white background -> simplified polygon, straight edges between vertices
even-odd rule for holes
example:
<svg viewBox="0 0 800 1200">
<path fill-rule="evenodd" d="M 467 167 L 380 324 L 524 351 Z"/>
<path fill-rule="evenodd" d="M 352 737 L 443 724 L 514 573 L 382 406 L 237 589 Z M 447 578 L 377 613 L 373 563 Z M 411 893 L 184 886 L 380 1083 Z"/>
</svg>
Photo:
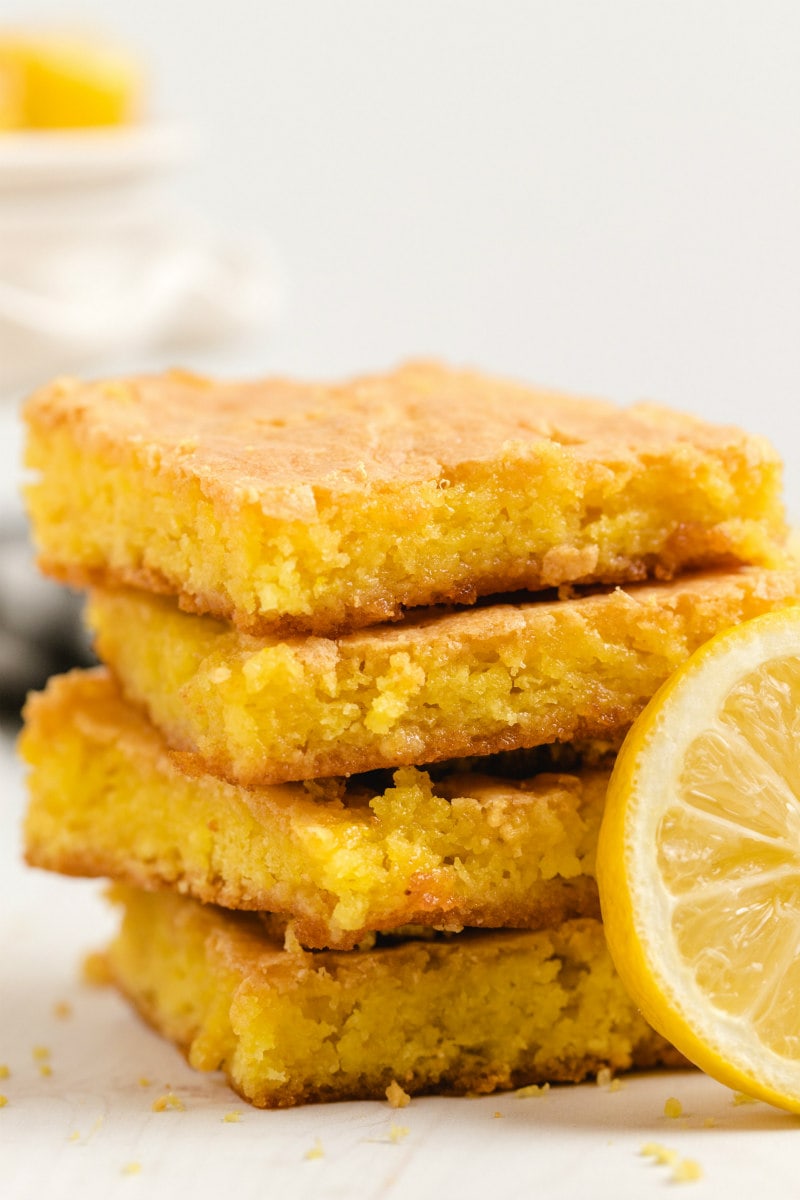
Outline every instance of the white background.
<svg viewBox="0 0 800 1200">
<path fill-rule="evenodd" d="M 545 383 L 628 401 L 645 397 L 767 432 L 789 453 L 800 422 L 800 6 L 792 0 L 551 0 L 97 0 L 75 0 L 69 11 L 135 46 L 150 65 L 155 114 L 187 120 L 201 134 L 201 163 L 179 185 L 197 206 L 224 223 L 264 230 L 276 251 L 285 293 L 284 316 L 267 340 L 231 361 L 231 368 L 332 376 L 387 365 L 409 355 L 432 354 Z M 64 0 L 3 0 L 3 19 L 64 18 Z M 792 507 L 800 510 L 800 484 L 790 480 Z"/>
<path fill-rule="evenodd" d="M 262 342 L 195 364 L 240 373 L 258 371 L 330 376 L 386 366 L 410 355 L 434 355 L 535 381 L 620 399 L 650 398 L 770 434 L 787 459 L 789 507 L 800 513 L 800 68 L 800 4 L 652 0 L 525 3 L 520 0 L 284 0 L 82 0 L 71 11 L 137 47 L 151 65 L 154 113 L 190 123 L 201 134 L 201 160 L 177 185 L 186 200 L 223 225 L 261 230 L 274 247 L 284 293 L 283 315 Z M 0 1059 L 14 1066 L 0 1123 L 4 1197 L 140 1195 L 339 1196 L 461 1195 L 636 1196 L 661 1194 L 669 1173 L 637 1158 L 641 1142 L 658 1139 L 701 1161 L 706 1175 L 690 1195 L 797 1195 L 798 1123 L 763 1106 L 734 1107 L 729 1093 L 701 1077 L 641 1079 L 614 1096 L 592 1087 L 558 1092 L 543 1101 L 419 1101 L 399 1115 L 375 1104 L 259 1115 L 234 1102 L 218 1082 L 197 1078 L 110 997 L 86 995 L 74 980 L 74 959 L 106 927 L 88 887 L 22 872 L 14 833 L 3 838 Z M 134 1083 L 141 1071 L 181 1088 L 186 1114 L 149 1114 L 150 1093 Z M 16 825 L 23 800 L 7 750 L 2 773 L 4 835 Z M 64 5 L 4 0 L 3 19 L 64 18 Z M 43 1081 L 30 1056 L 36 1041 L 54 1047 L 54 1075 Z M 684 1097 L 690 1117 L 670 1124 L 661 1114 L 667 1094 Z M 67 995 L 75 1007 L 72 1023 L 55 1024 L 50 1006 Z M 384 1144 L 391 1119 L 412 1128 L 404 1143 Z M 303 1159 L 317 1135 L 326 1149 L 322 1161 Z M 244 1111 L 239 1126 L 220 1123 L 231 1106 Z M 139 1176 L 120 1175 L 129 1161 L 142 1162 Z"/>
</svg>

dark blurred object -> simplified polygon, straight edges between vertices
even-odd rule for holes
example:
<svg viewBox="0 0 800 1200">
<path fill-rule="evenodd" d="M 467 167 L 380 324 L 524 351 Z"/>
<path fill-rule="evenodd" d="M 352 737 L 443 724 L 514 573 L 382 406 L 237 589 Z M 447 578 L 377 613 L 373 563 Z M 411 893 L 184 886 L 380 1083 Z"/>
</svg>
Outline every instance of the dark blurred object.
<svg viewBox="0 0 800 1200">
<path fill-rule="evenodd" d="M 0 717 L 18 721 L 20 709 L 29 690 L 41 688 L 51 674 L 94 662 L 88 636 L 83 626 L 81 598 L 40 575 L 35 565 L 35 557 L 23 523 L 0 525 Z"/>
</svg>

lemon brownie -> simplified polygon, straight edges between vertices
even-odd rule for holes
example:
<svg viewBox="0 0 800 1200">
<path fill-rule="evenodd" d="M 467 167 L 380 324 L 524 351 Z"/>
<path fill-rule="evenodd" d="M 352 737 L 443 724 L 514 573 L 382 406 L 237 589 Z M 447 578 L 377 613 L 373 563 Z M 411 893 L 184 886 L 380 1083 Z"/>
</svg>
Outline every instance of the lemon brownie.
<svg viewBox="0 0 800 1200">
<path fill-rule="evenodd" d="M 176 766 L 153 727 L 118 695 L 111 679 L 101 669 L 52 679 L 45 692 L 28 700 L 21 750 L 30 765 L 26 852 L 30 864 L 70 874 L 108 876 L 147 888 L 170 887 L 223 906 L 285 913 L 297 938 L 305 945 L 351 947 L 372 930 L 390 930 L 409 923 L 455 928 L 462 925 L 542 927 L 575 915 L 599 915 L 593 858 L 609 772 L 600 769 L 515 779 L 454 770 L 435 780 L 425 771 L 405 767 L 383 783 L 357 778 L 247 790 L 209 776 L 188 776 Z"/>
<path fill-rule="evenodd" d="M 52 575 L 70 584 L 122 584 L 177 595 L 183 608 L 225 618 L 251 633 L 291 630 L 325 635 L 399 617 L 405 607 L 475 600 L 476 596 L 516 590 L 669 576 L 686 567 L 741 561 L 773 564 L 780 559 L 783 534 L 779 458 L 765 440 L 652 406 L 619 408 L 429 364 L 411 364 L 392 373 L 333 386 L 272 381 L 220 384 L 180 372 L 94 383 L 57 381 L 27 401 L 28 463 L 36 476 L 26 492 L 41 564 Z"/>
<path fill-rule="evenodd" d="M 182 613 L 173 601 L 138 592 L 96 592 L 88 610 L 100 657 L 112 667 L 128 697 L 144 707 L 186 765 L 250 785 L 337 775 L 622 733 L 666 678 L 700 645 L 722 629 L 798 599 L 800 575 L 795 567 L 780 571 L 751 567 L 682 577 L 670 583 L 642 585 L 562 602 L 533 601 L 406 617 L 400 624 L 357 631 L 339 638 L 253 638 L 215 620 Z"/>
<path fill-rule="evenodd" d="M 115 888 L 115 897 L 124 907 L 123 929 L 108 951 L 112 977 L 149 1023 L 179 1046 L 197 1070 L 224 1070 L 232 1086 L 247 1100 L 260 1107 L 283 1107 L 309 1101 L 382 1098 L 393 1079 L 408 1092 L 488 1092 L 532 1083 L 579 1081 L 605 1067 L 620 1071 L 632 1066 L 685 1065 L 685 1060 L 648 1027 L 624 991 L 612 965 L 599 920 L 575 920 L 549 931 L 458 935 L 440 940 L 410 940 L 366 951 L 289 952 L 267 934 L 255 917 L 227 913 L 172 894 Z"/>
</svg>

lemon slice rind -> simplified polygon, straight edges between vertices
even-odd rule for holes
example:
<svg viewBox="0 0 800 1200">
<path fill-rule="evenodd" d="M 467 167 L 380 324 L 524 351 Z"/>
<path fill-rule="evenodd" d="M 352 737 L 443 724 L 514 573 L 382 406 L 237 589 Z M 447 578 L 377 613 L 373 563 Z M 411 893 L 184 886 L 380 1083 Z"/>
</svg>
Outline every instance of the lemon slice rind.
<svg viewBox="0 0 800 1200">
<path fill-rule="evenodd" d="M 728 1086 L 800 1113 L 800 1060 L 777 1053 L 757 1032 L 748 1012 L 734 1015 L 713 1001 L 680 950 L 673 925 L 677 899 L 665 884 L 659 861 L 659 848 L 665 814 L 680 806 L 680 770 L 700 734 L 722 728 L 719 715 L 734 688 L 769 662 L 800 658 L 800 606 L 765 615 L 719 635 L 706 644 L 662 688 L 633 727 L 619 755 L 611 780 L 599 845 L 597 871 L 608 946 L 624 983 L 650 1023 L 689 1059 Z M 708 947 L 725 961 L 726 945 Z M 797 1035 L 800 1046 L 800 996 L 798 992 Z M 791 940 L 786 946 L 787 964 L 795 950 Z M 796 847 L 797 872 L 800 880 L 800 842 Z M 737 882 L 732 879 L 729 894 L 736 895 Z M 800 748 L 798 744 L 798 777 L 800 773 Z M 735 778 L 735 760 L 729 766 Z M 800 807 L 796 792 L 791 799 Z M 800 955 L 800 926 L 797 951 Z"/>
</svg>

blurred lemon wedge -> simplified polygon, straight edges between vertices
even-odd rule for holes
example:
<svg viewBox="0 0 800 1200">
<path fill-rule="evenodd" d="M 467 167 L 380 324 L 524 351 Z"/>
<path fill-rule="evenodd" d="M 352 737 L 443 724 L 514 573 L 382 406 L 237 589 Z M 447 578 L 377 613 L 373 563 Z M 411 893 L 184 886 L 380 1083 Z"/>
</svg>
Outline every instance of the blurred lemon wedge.
<svg viewBox="0 0 800 1200">
<path fill-rule="evenodd" d="M 800 605 L 741 624 L 706 643 L 660 690 L 628 734 L 612 775 L 599 843 L 597 872 L 607 940 L 620 976 L 647 1019 L 693 1062 L 726 1086 L 800 1113 Z"/>
<path fill-rule="evenodd" d="M 143 86 L 142 70 L 134 56 L 95 37 L 53 33 L 4 32 L 0 29 L 0 130 L 38 130 L 73 129 L 122 125 L 134 120 L 139 113 Z"/>
</svg>

